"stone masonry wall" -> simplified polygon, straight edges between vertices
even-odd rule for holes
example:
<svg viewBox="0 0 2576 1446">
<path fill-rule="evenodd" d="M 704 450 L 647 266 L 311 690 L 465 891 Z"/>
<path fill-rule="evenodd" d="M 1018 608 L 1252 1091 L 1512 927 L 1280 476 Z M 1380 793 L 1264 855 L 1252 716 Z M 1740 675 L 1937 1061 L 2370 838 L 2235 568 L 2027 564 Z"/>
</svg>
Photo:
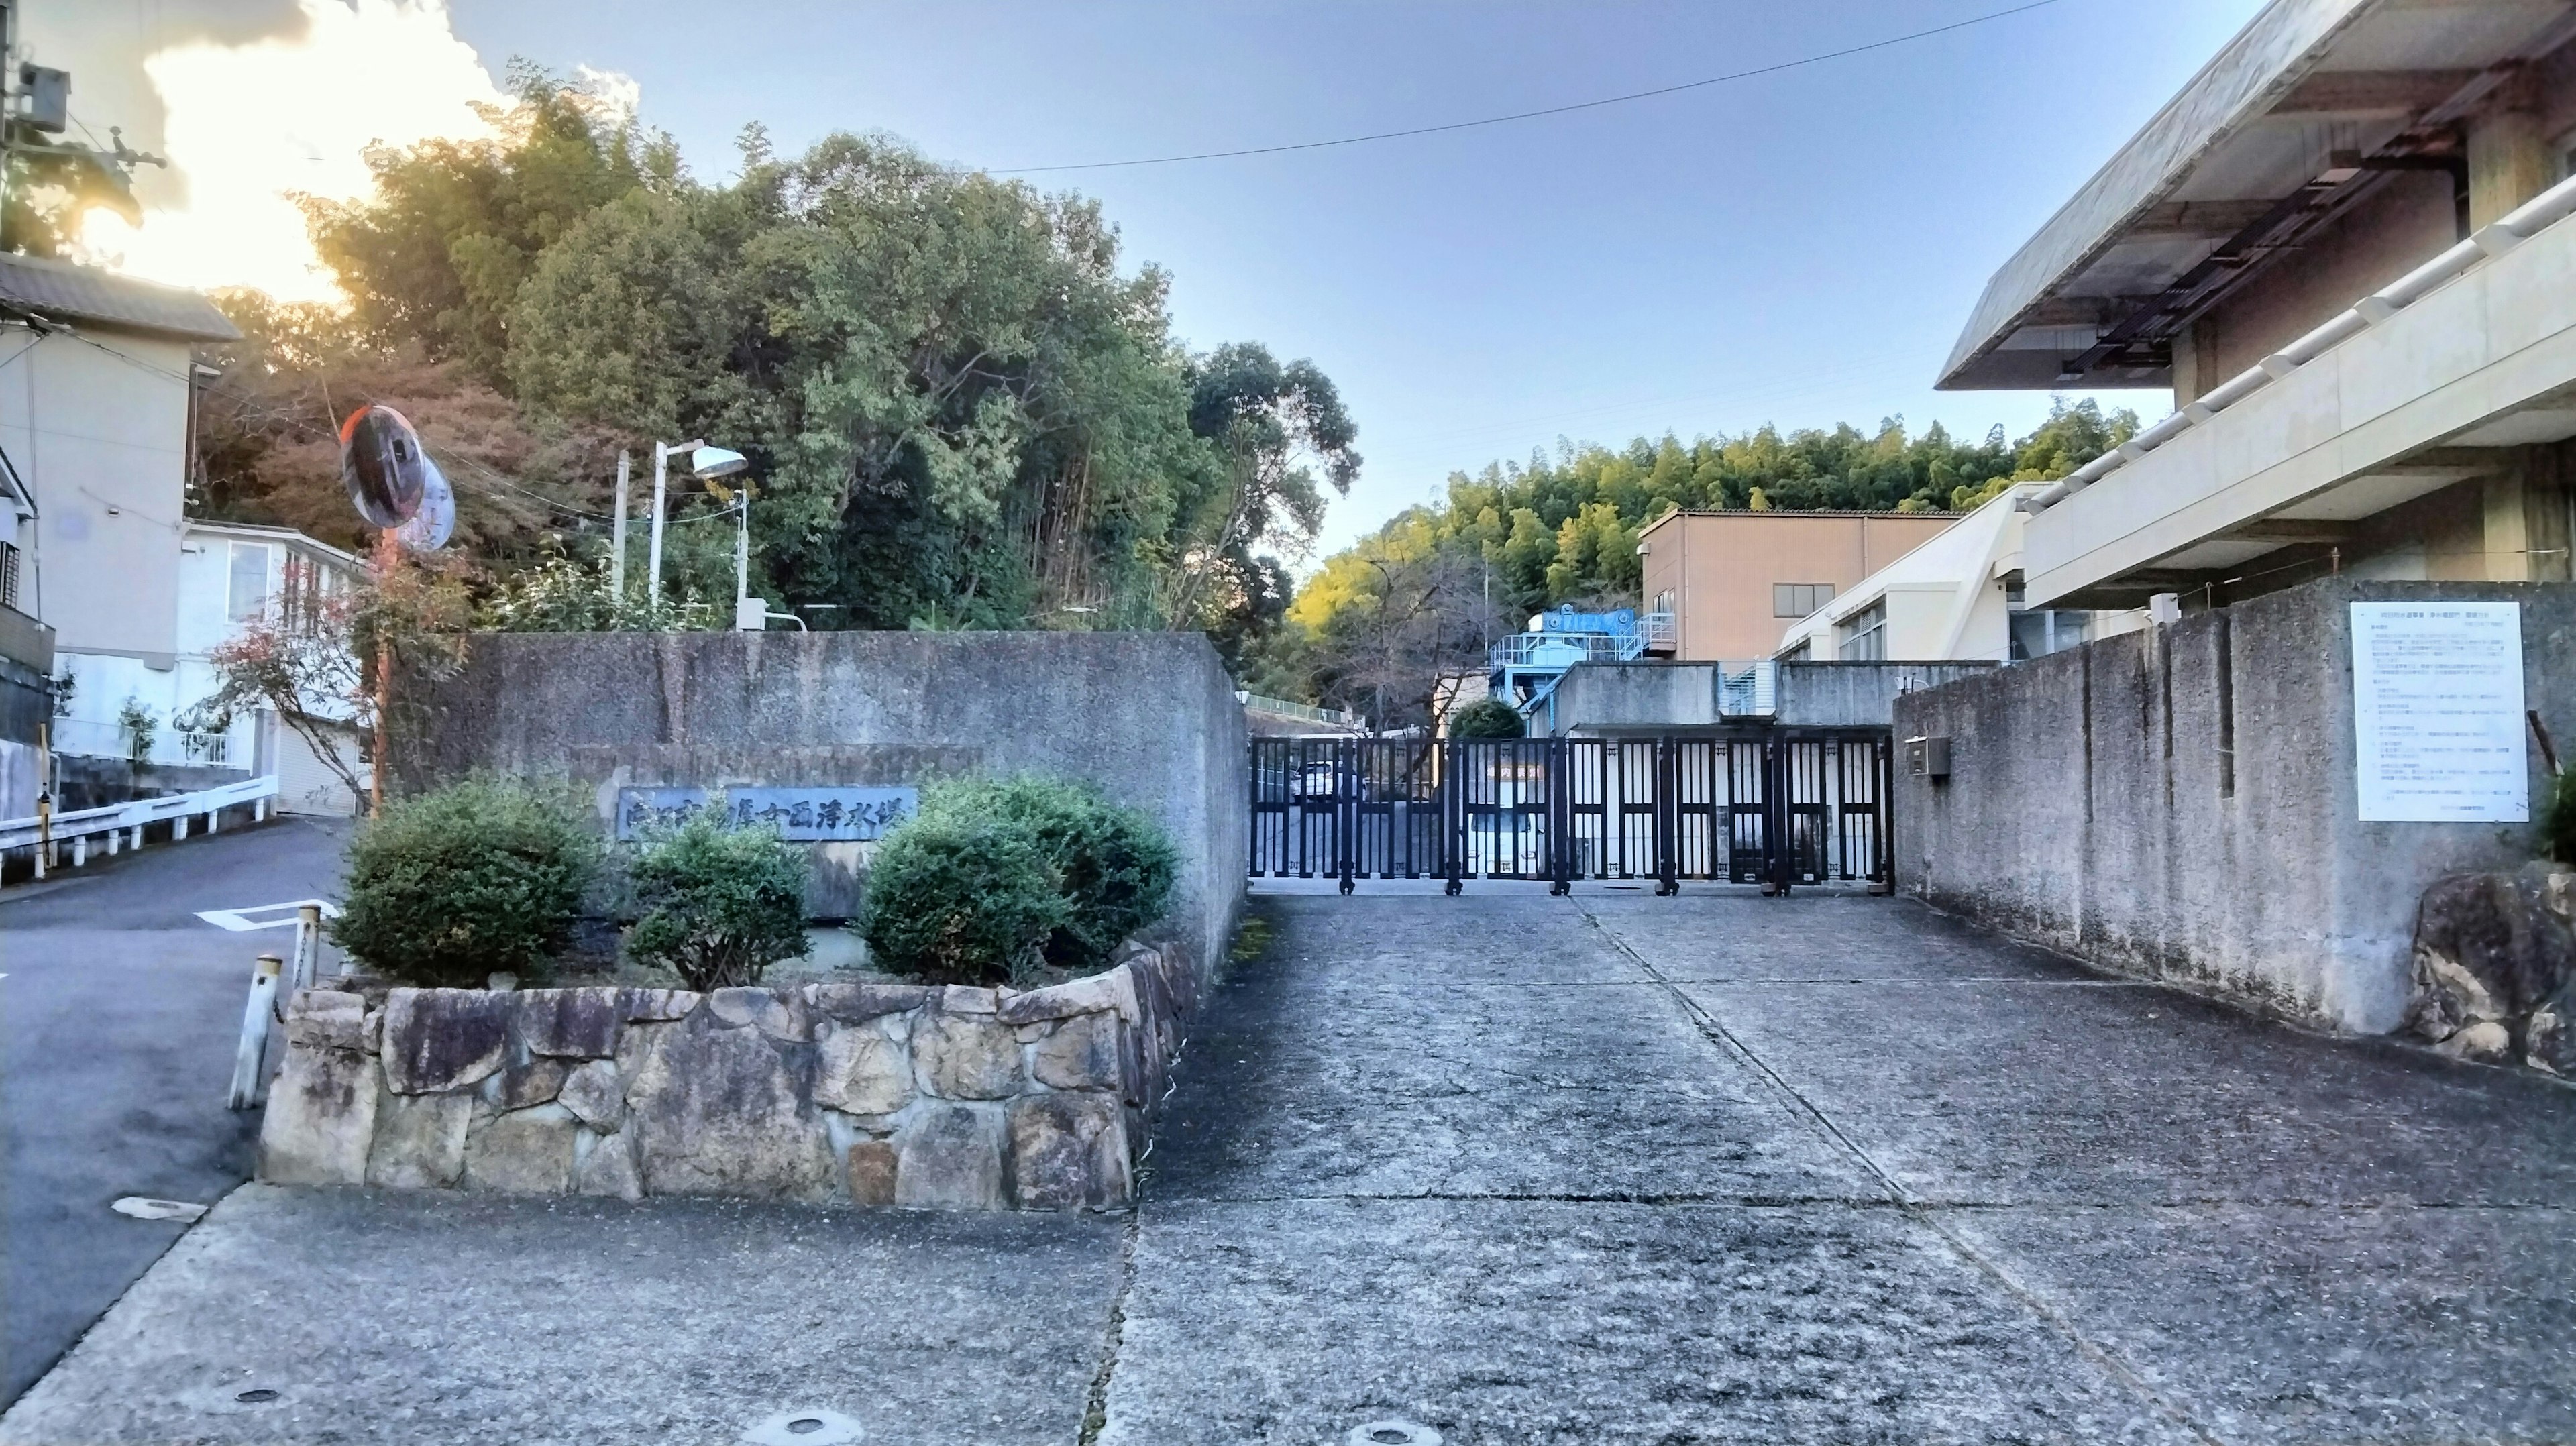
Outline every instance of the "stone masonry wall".
<svg viewBox="0 0 2576 1446">
<path fill-rule="evenodd" d="M 1098 1210 L 1125 1207 L 1165 1076 L 1204 981 L 1182 949 L 1129 947 L 1109 972 L 1036 991 L 849 982 L 689 991 L 601 986 L 509 992 L 396 988 L 372 1011 L 358 993 L 302 990 L 289 1006 L 286 1064 L 271 1091 L 259 1147 L 259 1178 L 273 1183 L 614 1196 L 693 1194 L 959 1209 Z"/>
</svg>

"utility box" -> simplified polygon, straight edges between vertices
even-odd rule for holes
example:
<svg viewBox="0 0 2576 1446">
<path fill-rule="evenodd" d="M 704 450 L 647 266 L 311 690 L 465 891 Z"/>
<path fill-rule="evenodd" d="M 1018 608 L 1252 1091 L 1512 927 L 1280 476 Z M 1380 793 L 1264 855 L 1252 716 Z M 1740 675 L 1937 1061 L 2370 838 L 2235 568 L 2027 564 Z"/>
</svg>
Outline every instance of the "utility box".
<svg viewBox="0 0 2576 1446">
<path fill-rule="evenodd" d="M 25 64 L 19 70 L 19 87 L 23 108 L 20 119 L 33 130 L 57 134 L 66 130 L 68 122 L 68 96 L 71 79 L 67 71 Z"/>
<path fill-rule="evenodd" d="M 1946 736 L 1917 736 L 1905 740 L 1907 770 L 1910 774 L 1937 780 L 1946 780 L 1951 774 L 1951 739 Z"/>
</svg>

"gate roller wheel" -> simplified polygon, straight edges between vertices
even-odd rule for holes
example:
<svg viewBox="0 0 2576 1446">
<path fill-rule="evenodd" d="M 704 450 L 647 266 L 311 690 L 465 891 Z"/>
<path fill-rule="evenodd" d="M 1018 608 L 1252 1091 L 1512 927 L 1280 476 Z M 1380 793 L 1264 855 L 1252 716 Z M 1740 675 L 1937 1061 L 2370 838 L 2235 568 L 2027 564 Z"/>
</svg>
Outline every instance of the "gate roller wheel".
<svg viewBox="0 0 2576 1446">
<path fill-rule="evenodd" d="M 1340 894 L 1347 896 L 1353 894 L 1355 885 L 1351 878 L 1346 877 L 1340 880 L 1339 887 Z"/>
<path fill-rule="evenodd" d="M 1454 879 L 1446 881 L 1444 892 L 1448 896 L 1455 897 L 1461 895 L 1463 887 L 1461 881 Z"/>
</svg>

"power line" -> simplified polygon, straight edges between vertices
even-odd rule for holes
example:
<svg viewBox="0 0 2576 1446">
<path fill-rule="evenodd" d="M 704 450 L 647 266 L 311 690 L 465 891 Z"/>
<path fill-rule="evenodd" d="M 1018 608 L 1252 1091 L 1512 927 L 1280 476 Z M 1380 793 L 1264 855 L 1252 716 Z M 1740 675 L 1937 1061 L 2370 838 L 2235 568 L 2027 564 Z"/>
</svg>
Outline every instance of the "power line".
<svg viewBox="0 0 2576 1446">
<path fill-rule="evenodd" d="M 1476 119 L 1313 141 L 1111 161 L 1032 166 L 1003 169 L 985 168 L 989 175 L 1013 176 L 1136 167 L 1297 152 L 1459 131 L 1560 115 L 1670 95 L 1793 70 L 1900 45 L 1981 25 L 2056 4 L 2059 0 L 2029 0 L 2025 3 L 1955 22 L 1861 44 L 1707 78 L 1596 99 Z"/>
</svg>

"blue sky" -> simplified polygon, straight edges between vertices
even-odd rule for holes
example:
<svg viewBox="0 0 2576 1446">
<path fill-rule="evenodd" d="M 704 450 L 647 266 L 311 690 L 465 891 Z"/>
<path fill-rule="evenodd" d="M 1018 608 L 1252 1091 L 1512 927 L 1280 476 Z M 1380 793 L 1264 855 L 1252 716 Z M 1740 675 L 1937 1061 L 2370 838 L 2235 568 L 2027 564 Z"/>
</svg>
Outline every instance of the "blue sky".
<svg viewBox="0 0 2576 1446">
<path fill-rule="evenodd" d="M 1246 339 L 1317 361 L 1340 385 L 1361 429 L 1363 480 L 1327 521 L 1327 549 L 1436 493 L 1450 472 L 1575 441 L 1878 421 L 2024 430 L 2046 412 L 2045 395 L 1933 393 L 1929 385 L 1973 299 L 1994 269 L 2258 8 L 2258 0 L 2056 0 L 2043 8 L 1889 49 L 1685 94 L 1484 129 L 1287 155 L 1031 176 L 1100 197 L 1134 261 L 1168 268 L 1177 330 L 1195 348 Z M 892 131 L 944 161 L 1003 169 L 1300 141 L 1491 115 L 1665 85 L 1883 39 L 2006 8 L 2015 0 L 1688 0 L 1627 3 L 1018 3 L 706 3 L 702 0 L 449 0 L 455 33 L 495 75 L 512 55 L 633 76 L 646 123 L 672 131 L 702 175 L 730 171 L 734 133 L 759 118 L 784 150 L 836 129 Z M 2105 395 L 2159 413 L 2167 393 Z M 143 8 L 113 28 L 168 29 Z"/>
</svg>

